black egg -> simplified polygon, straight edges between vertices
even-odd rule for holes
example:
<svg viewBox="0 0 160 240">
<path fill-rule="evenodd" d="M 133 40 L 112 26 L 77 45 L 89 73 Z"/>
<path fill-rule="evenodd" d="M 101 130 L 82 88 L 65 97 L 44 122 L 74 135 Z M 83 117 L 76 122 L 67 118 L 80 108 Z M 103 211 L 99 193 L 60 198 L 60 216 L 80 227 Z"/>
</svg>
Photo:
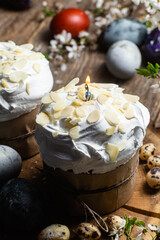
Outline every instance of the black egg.
<svg viewBox="0 0 160 240">
<path fill-rule="evenodd" d="M 0 230 L 13 235 L 13 234 L 17 235 L 35 233 L 41 226 L 43 220 L 44 214 L 42 197 L 38 189 L 25 179 L 15 178 L 8 181 L 2 188 L 0 192 Z"/>
</svg>

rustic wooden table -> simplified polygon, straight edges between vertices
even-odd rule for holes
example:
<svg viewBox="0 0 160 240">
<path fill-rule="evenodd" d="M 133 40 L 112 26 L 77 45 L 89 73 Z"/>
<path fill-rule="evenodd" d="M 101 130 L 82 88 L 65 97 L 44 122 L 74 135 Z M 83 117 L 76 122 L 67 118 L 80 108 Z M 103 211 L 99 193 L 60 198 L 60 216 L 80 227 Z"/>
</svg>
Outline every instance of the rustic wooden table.
<svg viewBox="0 0 160 240">
<path fill-rule="evenodd" d="M 157 148 L 156 153 L 160 153 L 160 128 L 155 128 L 160 126 L 160 93 L 154 93 L 150 86 L 158 82 L 158 80 L 148 79 L 135 75 L 133 78 L 126 81 L 119 80 L 110 75 L 105 66 L 104 61 L 104 54 L 97 51 L 90 52 L 87 48 L 86 50 L 82 52 L 81 56 L 74 61 L 68 64 L 66 72 L 59 72 L 58 75 L 54 75 L 54 80 L 55 80 L 54 89 L 60 88 L 77 75 L 83 83 L 88 73 L 91 77 L 92 82 L 110 82 L 118 84 L 122 87 L 125 88 L 127 93 L 139 95 L 142 103 L 149 109 L 151 115 L 151 119 L 144 142 L 151 142 L 155 144 Z M 37 4 L 29 10 L 21 11 L 13 11 L 2 8 L 0 10 L 0 41 L 6 41 L 11 40 L 16 42 L 17 44 L 21 44 L 29 42 L 34 44 L 35 46 L 42 45 L 42 51 L 45 52 L 51 38 L 51 34 L 49 32 L 49 24 L 52 18 L 48 17 L 43 20 L 41 19 L 42 7 L 42 1 L 37 1 Z M 139 220 L 145 221 L 145 223 L 155 224 L 159 223 L 160 213 L 160 191 L 151 189 L 147 186 L 145 177 L 146 175 L 147 169 L 146 165 L 140 163 L 136 188 L 131 199 L 120 209 L 115 212 L 122 217 L 124 214 L 138 217 Z M 23 162 L 22 170 L 20 176 L 32 181 L 33 183 L 40 184 L 44 182 L 44 176 L 36 167 L 42 167 L 42 163 L 40 155 L 38 153 L 37 155 L 24 161 Z M 64 0 L 65 7 L 77 7 L 76 1 L 70 0 L 66 1 Z M 84 3 L 80 6 L 84 9 L 87 9 L 87 5 L 89 5 L 91 0 L 84 1 Z M 135 12 L 131 10 L 131 16 L 140 16 L 141 10 Z M 48 6 L 52 6 L 54 1 L 55 0 L 48 0 Z M 51 61 L 51 69 L 54 74 L 54 65 Z M 56 80 L 63 80 L 61 85 L 56 83 Z M 145 239 L 149 238 L 148 234 Z"/>
</svg>

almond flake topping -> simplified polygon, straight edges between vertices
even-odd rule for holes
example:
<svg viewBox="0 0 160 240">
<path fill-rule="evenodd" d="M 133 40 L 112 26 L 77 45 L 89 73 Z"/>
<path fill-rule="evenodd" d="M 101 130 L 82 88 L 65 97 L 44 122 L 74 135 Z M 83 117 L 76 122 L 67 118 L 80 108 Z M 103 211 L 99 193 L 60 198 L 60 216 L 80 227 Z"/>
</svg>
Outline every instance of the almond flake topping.
<svg viewBox="0 0 160 240">
<path fill-rule="evenodd" d="M 92 111 L 88 116 L 87 121 L 89 123 L 95 123 L 99 121 L 100 117 L 100 111 L 96 109 L 97 110 Z"/>
<path fill-rule="evenodd" d="M 10 86 L 7 84 L 9 83 L 5 80 L 7 79 L 3 79 L 2 78 L 1 83 L 4 88 L 8 88 L 9 90 Z"/>
<path fill-rule="evenodd" d="M 127 119 L 131 119 L 135 117 L 134 111 L 132 106 L 130 105 L 129 105 L 124 115 Z"/>
<path fill-rule="evenodd" d="M 19 70 L 23 69 L 26 65 L 27 64 L 27 60 L 23 58 L 13 64 L 15 68 L 19 69 Z"/>
<path fill-rule="evenodd" d="M 69 132 L 70 137 L 75 140 L 79 138 L 79 136 L 80 126 L 76 126 L 72 128 L 71 128 Z"/>
<path fill-rule="evenodd" d="M 107 127 L 106 134 L 108 136 L 110 136 L 114 134 L 115 128 L 116 127 L 109 127 L 108 129 Z"/>
<path fill-rule="evenodd" d="M 37 63 L 35 63 L 35 65 L 34 63 L 32 67 L 33 69 L 36 73 L 40 73 L 41 69 L 39 64 Z"/>
<path fill-rule="evenodd" d="M 5 74 L 9 74 L 11 71 L 11 67 L 8 63 L 7 65 L 3 67 L 2 73 Z"/>
<path fill-rule="evenodd" d="M 75 78 L 72 80 L 65 86 L 64 91 L 68 91 L 73 88 L 75 87 L 75 85 L 79 83 L 79 78 Z"/>
<path fill-rule="evenodd" d="M 43 126 L 49 123 L 49 117 L 45 112 L 41 112 L 41 114 L 40 112 L 36 118 L 36 123 L 41 124 L 39 125 Z"/>
<path fill-rule="evenodd" d="M 64 108 L 61 112 L 61 118 L 71 117 L 72 116 L 75 109 L 73 106 L 68 106 Z"/>
<path fill-rule="evenodd" d="M 107 122 L 112 125 L 118 125 L 119 121 L 120 121 L 118 117 L 118 114 L 110 109 L 111 108 L 106 107 L 108 108 L 104 110 L 104 117 Z"/>
<path fill-rule="evenodd" d="M 51 99 L 55 102 L 62 101 L 63 100 L 61 96 L 56 92 L 51 91 L 50 94 Z"/>
<path fill-rule="evenodd" d="M 102 94 L 100 94 L 99 96 L 98 94 L 97 100 L 102 106 L 108 99 L 108 97 Z"/>
<path fill-rule="evenodd" d="M 110 160 L 113 162 L 116 160 L 119 153 L 119 147 L 116 145 L 109 143 L 106 145 L 106 151 L 109 155 L 110 156 Z"/>
<path fill-rule="evenodd" d="M 42 97 L 41 102 L 44 104 L 49 104 L 53 102 L 53 100 L 51 98 L 49 93 L 46 94 Z"/>
<path fill-rule="evenodd" d="M 139 101 L 140 97 L 139 99 L 139 96 L 127 94 L 123 94 L 123 97 L 128 101 L 132 102 L 133 103 L 137 103 L 135 102 Z"/>
<path fill-rule="evenodd" d="M 37 60 L 38 60 L 42 58 L 44 56 L 40 53 L 35 53 L 37 52 L 33 53 L 30 55 L 28 57 L 29 60 L 34 60 L 32 61 Z"/>
<path fill-rule="evenodd" d="M 28 43 L 29 44 L 23 44 L 19 46 L 23 48 L 25 49 L 32 50 L 33 49 L 33 45 Z"/>
<path fill-rule="evenodd" d="M 59 133 L 57 132 L 59 131 L 54 131 L 53 133 L 52 131 L 52 136 L 55 137 L 57 137 Z"/>
<path fill-rule="evenodd" d="M 29 87 L 29 83 L 26 83 L 26 91 L 29 96 L 30 94 Z"/>
<path fill-rule="evenodd" d="M 84 103 L 85 102 L 80 99 L 75 99 L 72 104 L 76 106 L 82 106 Z"/>
<path fill-rule="evenodd" d="M 9 80 L 14 83 L 20 82 L 22 80 L 23 81 L 29 76 L 24 72 L 18 71 L 20 72 L 16 71 L 18 72 L 11 73 L 9 76 Z"/>
<path fill-rule="evenodd" d="M 88 107 L 84 105 L 85 106 L 83 106 L 76 108 L 76 110 L 75 111 L 77 116 L 81 118 L 84 118 L 87 114 Z"/>
<path fill-rule="evenodd" d="M 60 111 L 64 109 L 66 105 L 66 104 L 64 100 L 59 100 L 61 101 L 57 101 L 53 106 L 53 110 L 56 111 Z"/>
<path fill-rule="evenodd" d="M 122 122 L 121 121 L 118 125 L 118 131 L 122 133 L 126 133 L 126 128 Z"/>
</svg>

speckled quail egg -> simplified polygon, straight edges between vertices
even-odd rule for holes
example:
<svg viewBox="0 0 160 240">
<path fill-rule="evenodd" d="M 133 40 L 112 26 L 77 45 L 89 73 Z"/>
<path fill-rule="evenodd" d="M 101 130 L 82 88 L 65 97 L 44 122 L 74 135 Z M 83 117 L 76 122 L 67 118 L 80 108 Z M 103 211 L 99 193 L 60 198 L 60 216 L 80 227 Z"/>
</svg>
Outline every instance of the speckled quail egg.
<svg viewBox="0 0 160 240">
<path fill-rule="evenodd" d="M 151 170 L 147 173 L 146 178 L 148 185 L 152 188 L 156 189 L 160 189 L 160 168 L 158 167 L 154 167 L 156 168 L 149 169 Z"/>
<path fill-rule="evenodd" d="M 41 231 L 38 236 L 38 240 L 68 240 L 70 237 L 70 231 L 67 226 L 59 224 L 52 224 Z"/>
<path fill-rule="evenodd" d="M 109 49 L 106 55 L 106 65 L 109 71 L 116 77 L 122 79 L 128 79 L 132 77 L 136 72 L 136 69 L 140 67 L 141 63 L 141 58 L 142 60 L 141 54 L 139 49 L 133 42 L 126 40 L 122 40 L 114 43 Z"/>
<path fill-rule="evenodd" d="M 20 172 L 22 164 L 22 160 L 20 156 L 15 150 L 10 147 L 4 145 L 0 145 L 0 185 L 4 184 L 4 183 L 10 179 L 18 176 Z"/>
<path fill-rule="evenodd" d="M 156 148 L 153 143 L 146 143 L 148 144 L 144 144 L 140 149 L 139 152 L 139 156 L 141 160 L 143 160 L 147 161 L 150 156 L 154 155 L 154 152 Z"/>
<path fill-rule="evenodd" d="M 106 223 L 109 229 L 109 235 L 113 235 L 117 233 L 120 229 L 124 227 L 125 223 L 125 220 L 122 218 L 116 215 L 114 215 L 104 218 L 104 220 Z"/>
<path fill-rule="evenodd" d="M 101 237 L 101 233 L 98 228 L 94 225 L 93 224 L 84 222 L 84 223 L 79 224 L 74 230 L 74 231 L 80 239 L 92 240 L 95 239 L 93 240 L 97 240 Z"/>
<path fill-rule="evenodd" d="M 157 155 L 153 156 L 153 155 L 149 157 L 147 161 L 147 165 L 149 169 L 150 167 L 150 169 L 156 167 L 160 167 L 160 155 Z"/>
</svg>

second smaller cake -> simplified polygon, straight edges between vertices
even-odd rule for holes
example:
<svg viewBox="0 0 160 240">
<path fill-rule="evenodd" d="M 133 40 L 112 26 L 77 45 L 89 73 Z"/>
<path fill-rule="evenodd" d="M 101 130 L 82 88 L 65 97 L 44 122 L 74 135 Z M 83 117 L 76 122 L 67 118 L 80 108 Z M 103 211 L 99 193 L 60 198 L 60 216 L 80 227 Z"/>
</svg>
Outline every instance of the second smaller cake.
<svg viewBox="0 0 160 240">
<path fill-rule="evenodd" d="M 38 149 L 34 138 L 35 124 L 35 117 L 37 113 L 39 106 L 41 98 L 43 95 L 51 90 L 53 86 L 53 79 L 52 74 L 49 67 L 49 62 L 45 58 L 43 54 L 32 50 L 33 46 L 32 44 L 26 44 L 19 46 L 14 43 L 15 42 L 1 42 L 0 45 L 0 144 L 2 144 L 10 146 L 17 150 L 23 158 L 26 158 L 33 155 L 38 152 Z"/>
</svg>

